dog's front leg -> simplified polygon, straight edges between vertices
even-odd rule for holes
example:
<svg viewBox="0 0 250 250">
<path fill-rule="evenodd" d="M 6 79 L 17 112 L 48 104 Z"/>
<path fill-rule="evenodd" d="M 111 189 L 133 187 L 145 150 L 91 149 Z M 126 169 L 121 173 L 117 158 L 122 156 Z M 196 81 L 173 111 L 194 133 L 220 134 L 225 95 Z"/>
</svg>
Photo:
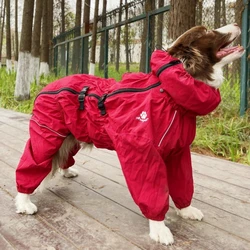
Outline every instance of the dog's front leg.
<svg viewBox="0 0 250 250">
<path fill-rule="evenodd" d="M 159 221 L 149 220 L 149 224 L 150 234 L 149 233 L 150 238 L 156 241 L 166 245 L 173 244 L 174 242 L 173 236 L 170 230 L 166 225 L 165 227 L 164 221 Z"/>
<path fill-rule="evenodd" d="M 19 193 L 19 191 L 15 199 L 16 211 L 16 213 L 30 214 L 35 214 L 37 212 L 37 208 L 35 204 L 32 203 L 30 199 L 30 195 L 29 194 Z"/>
</svg>

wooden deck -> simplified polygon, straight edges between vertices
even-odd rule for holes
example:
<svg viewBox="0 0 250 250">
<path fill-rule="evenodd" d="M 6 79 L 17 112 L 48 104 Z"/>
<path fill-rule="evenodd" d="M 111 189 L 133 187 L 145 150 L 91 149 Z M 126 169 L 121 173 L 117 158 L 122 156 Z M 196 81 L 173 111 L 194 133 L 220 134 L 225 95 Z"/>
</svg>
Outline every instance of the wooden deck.
<svg viewBox="0 0 250 250">
<path fill-rule="evenodd" d="M 51 181 L 48 188 L 32 197 L 34 202 L 38 205 L 39 210 L 37 214 L 33 216 L 15 214 L 14 199 L 16 193 L 15 182 L 15 170 L 28 136 L 28 123 L 31 116 L 3 109 L 0 109 L 0 211 L 0 250 L 14 249 L 21 250 L 33 249 L 51 250 L 55 249 L 62 250 L 78 249 L 85 250 L 89 249 L 94 250 L 104 249 L 111 250 L 152 249 L 191 250 L 250 250 L 250 167 L 214 158 L 193 154 L 193 160 L 195 184 L 195 192 L 193 205 L 201 209 L 205 216 L 203 222 L 186 221 L 176 216 L 172 204 L 165 221 L 174 234 L 175 242 L 172 246 L 163 246 L 152 241 L 148 236 L 148 223 L 130 197 L 115 152 L 94 149 L 90 152 L 80 151 L 76 157 L 76 166 L 79 171 L 79 176 L 73 179 L 68 179 L 58 176 Z"/>
</svg>

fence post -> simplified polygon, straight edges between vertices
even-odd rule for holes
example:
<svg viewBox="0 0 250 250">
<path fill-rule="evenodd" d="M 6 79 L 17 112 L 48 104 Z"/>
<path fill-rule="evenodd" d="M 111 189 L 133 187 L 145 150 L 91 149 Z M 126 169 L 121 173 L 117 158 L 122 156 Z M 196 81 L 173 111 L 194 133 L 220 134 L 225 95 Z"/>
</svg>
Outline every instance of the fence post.
<svg viewBox="0 0 250 250">
<path fill-rule="evenodd" d="M 107 29 L 105 29 L 105 36 L 104 51 L 104 77 L 107 78 L 108 78 L 108 58 L 109 44 L 108 39 L 109 41 L 109 30 Z"/>
<path fill-rule="evenodd" d="M 58 46 L 57 46 L 55 47 L 54 48 L 54 71 L 56 77 L 58 74 Z M 57 39 L 52 39 L 54 40 L 53 44 L 56 44 L 55 40 Z"/>
<path fill-rule="evenodd" d="M 68 76 L 69 70 L 69 42 L 67 42 L 66 46 L 67 44 L 66 58 L 66 76 Z"/>
<path fill-rule="evenodd" d="M 244 115 L 248 105 L 248 98 L 247 94 L 248 92 L 249 78 L 249 74 L 250 70 L 249 70 L 247 57 L 249 53 L 249 44 L 247 44 L 249 39 L 249 13 L 250 15 L 249 6 L 249 0 L 243 0 L 244 2 L 244 8 L 242 16 L 242 46 L 246 49 L 246 53 L 242 56 L 241 61 L 241 77 L 240 83 L 241 81 L 240 100 L 240 115 L 242 116 Z"/>
<path fill-rule="evenodd" d="M 146 48 L 146 73 L 149 73 L 150 69 L 150 64 L 151 48 L 151 43 L 152 39 L 151 34 L 151 17 L 150 13 L 147 13 L 147 19 L 146 17 L 147 23 L 147 27 Z"/>
</svg>

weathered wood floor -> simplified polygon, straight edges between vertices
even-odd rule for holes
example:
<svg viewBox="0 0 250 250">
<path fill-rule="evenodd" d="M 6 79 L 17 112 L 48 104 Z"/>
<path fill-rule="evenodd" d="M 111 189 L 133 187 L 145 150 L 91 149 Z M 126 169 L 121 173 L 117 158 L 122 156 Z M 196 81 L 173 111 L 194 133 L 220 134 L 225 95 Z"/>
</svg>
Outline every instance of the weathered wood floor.
<svg viewBox="0 0 250 250">
<path fill-rule="evenodd" d="M 148 238 L 148 223 L 130 197 L 115 152 L 94 149 L 91 153 L 82 151 L 76 155 L 76 166 L 79 171 L 79 176 L 74 179 L 68 179 L 58 176 L 50 182 L 49 186 L 42 194 L 38 193 L 32 197 L 34 202 L 39 206 L 39 212 L 33 216 L 15 214 L 14 197 L 16 193 L 15 184 L 15 170 L 28 136 L 28 124 L 29 116 L 4 109 L 0 109 L 0 225 L 0 250 L 15 249 L 19 250 L 36 249 L 48 250 L 57 249 L 61 250 L 80 249 L 106 250 L 157 249 L 186 250 L 250 250 L 250 167 L 226 161 L 194 154 L 193 158 L 195 185 L 195 193 L 193 204 L 202 210 L 205 215 L 203 222 L 186 221 L 176 216 L 172 205 L 165 222 L 173 232 L 175 239 L 175 244 L 167 247 L 153 242 Z"/>
</svg>

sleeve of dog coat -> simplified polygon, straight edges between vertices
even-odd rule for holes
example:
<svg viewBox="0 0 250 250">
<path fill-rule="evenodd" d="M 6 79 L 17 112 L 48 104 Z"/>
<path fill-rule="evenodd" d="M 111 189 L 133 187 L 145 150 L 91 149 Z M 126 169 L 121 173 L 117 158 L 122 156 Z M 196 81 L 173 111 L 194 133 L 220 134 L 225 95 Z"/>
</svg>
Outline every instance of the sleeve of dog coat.
<svg viewBox="0 0 250 250">
<path fill-rule="evenodd" d="M 115 136 L 115 146 L 129 190 L 134 200 L 146 218 L 158 221 L 164 220 L 167 211 L 169 207 L 169 197 L 166 166 L 160 155 L 151 143 L 145 138 L 135 135 L 120 134 Z"/>
<path fill-rule="evenodd" d="M 186 109 L 186 110 L 194 112 L 197 115 L 205 115 L 213 111 L 219 104 L 221 100 L 220 94 L 219 90 L 209 86 L 206 84 L 193 78 L 189 73 L 187 73 L 182 64 L 178 64 L 161 71 L 162 68 L 171 61 L 176 59 L 172 57 L 166 52 L 158 52 L 151 58 L 151 64 L 152 72 L 158 76 L 163 88 L 172 98 L 176 103 Z"/>
</svg>

